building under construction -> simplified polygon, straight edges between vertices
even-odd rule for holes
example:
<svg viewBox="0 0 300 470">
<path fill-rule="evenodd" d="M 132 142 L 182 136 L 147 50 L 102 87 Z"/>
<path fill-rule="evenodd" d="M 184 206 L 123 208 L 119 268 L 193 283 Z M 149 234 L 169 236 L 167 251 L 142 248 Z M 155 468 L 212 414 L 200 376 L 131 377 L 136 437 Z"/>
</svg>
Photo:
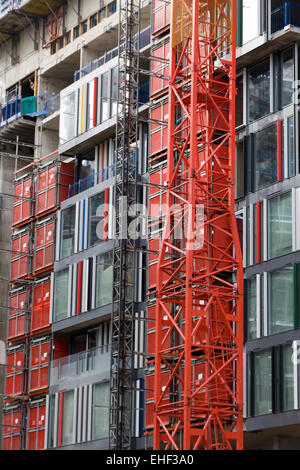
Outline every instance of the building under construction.
<svg viewBox="0 0 300 470">
<path fill-rule="evenodd" d="M 299 216 L 300 205 L 298 95 L 299 75 L 300 3 L 280 0 L 4 0 L 0 1 L 0 73 L 1 99 L 0 132 L 0 360 L 1 448 L 5 450 L 82 449 L 227 450 L 300 448 L 298 359 L 300 255 Z"/>
</svg>

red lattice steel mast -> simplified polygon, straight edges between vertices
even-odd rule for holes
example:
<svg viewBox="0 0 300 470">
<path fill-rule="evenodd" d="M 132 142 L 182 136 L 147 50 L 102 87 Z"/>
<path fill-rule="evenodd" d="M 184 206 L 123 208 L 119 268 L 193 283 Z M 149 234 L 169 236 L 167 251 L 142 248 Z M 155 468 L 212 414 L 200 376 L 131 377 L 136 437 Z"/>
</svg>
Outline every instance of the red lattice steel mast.
<svg viewBox="0 0 300 470">
<path fill-rule="evenodd" d="M 154 449 L 208 449 L 243 449 L 242 343 L 243 339 L 242 308 L 243 280 L 242 257 L 234 209 L 235 156 L 236 0 L 172 0 L 171 43 L 168 132 L 168 173 L 167 210 L 158 262 L 157 277 L 154 409 Z"/>
</svg>

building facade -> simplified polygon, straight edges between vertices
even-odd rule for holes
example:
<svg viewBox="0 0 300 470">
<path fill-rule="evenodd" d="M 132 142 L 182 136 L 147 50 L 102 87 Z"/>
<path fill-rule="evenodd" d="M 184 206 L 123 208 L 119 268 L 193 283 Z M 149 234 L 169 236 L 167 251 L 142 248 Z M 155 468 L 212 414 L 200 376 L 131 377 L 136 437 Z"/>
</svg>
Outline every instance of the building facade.
<svg viewBox="0 0 300 470">
<path fill-rule="evenodd" d="M 119 5 L 117 0 L 72 0 L 64 1 L 2 0 L 0 16 L 0 77 L 2 89 L 2 110 L 0 131 L 1 159 L 1 198 L 12 210 L 11 221 L 8 212 L 0 211 L 4 253 L 1 257 L 1 307 L 1 317 L 6 324 L 6 359 L 1 373 L 5 374 L 2 449 L 109 449 L 112 356 L 111 348 L 114 272 L 114 216 L 116 129 L 118 106 L 118 39 Z M 238 0 L 236 139 L 236 212 L 243 251 L 245 292 L 244 305 L 245 330 L 244 351 L 244 425 L 246 449 L 298 449 L 299 426 L 298 295 L 300 252 L 298 221 L 300 206 L 298 97 L 299 65 L 300 3 L 280 0 Z M 142 210 L 140 221 L 141 232 L 131 269 L 126 274 L 134 300 L 131 438 L 131 448 L 148 449 L 152 447 L 156 268 L 166 191 L 170 3 L 164 0 L 151 2 L 140 1 L 139 60 L 139 124 L 133 156 L 136 164 L 137 202 L 144 205 L 149 215 L 148 222 Z"/>
</svg>

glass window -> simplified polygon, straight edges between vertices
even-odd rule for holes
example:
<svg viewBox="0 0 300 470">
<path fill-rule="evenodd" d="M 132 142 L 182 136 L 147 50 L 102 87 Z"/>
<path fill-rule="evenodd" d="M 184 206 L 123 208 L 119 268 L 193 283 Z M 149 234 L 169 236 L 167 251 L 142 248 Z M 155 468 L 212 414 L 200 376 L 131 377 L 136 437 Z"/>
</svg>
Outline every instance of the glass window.
<svg viewBox="0 0 300 470">
<path fill-rule="evenodd" d="M 282 53 L 281 70 L 281 103 L 283 107 L 291 103 L 292 101 L 293 92 L 294 72 L 293 47 L 291 47 Z"/>
<path fill-rule="evenodd" d="M 97 24 L 97 13 L 93 15 L 90 18 L 90 28 L 95 27 Z"/>
<path fill-rule="evenodd" d="M 54 311 L 53 313 L 54 321 L 58 321 L 67 318 L 68 314 L 68 292 L 69 272 L 69 268 L 66 269 L 59 272 L 55 273 L 54 289 Z"/>
<path fill-rule="evenodd" d="M 253 39 L 258 36 L 258 22 L 259 14 L 258 16 L 259 9 L 258 0 L 242 0 L 243 6 L 243 44 Z"/>
<path fill-rule="evenodd" d="M 74 400 L 74 390 L 63 393 L 63 410 L 62 421 L 63 419 L 62 426 L 62 444 L 65 445 L 73 443 L 73 422 Z"/>
<path fill-rule="evenodd" d="M 94 78 L 88 85 L 88 97 L 87 116 L 87 130 L 92 128 L 93 127 L 94 115 L 94 99 L 95 87 Z"/>
<path fill-rule="evenodd" d="M 60 129 L 59 133 L 60 139 L 60 145 L 65 143 L 74 138 L 75 134 L 74 130 L 75 128 L 74 121 L 75 123 L 75 92 L 73 92 L 61 99 L 60 114 Z"/>
<path fill-rule="evenodd" d="M 294 142 L 295 144 L 294 137 L 294 118 L 295 117 L 291 116 L 287 118 L 287 137 L 288 159 L 288 176 L 290 177 L 295 176 L 295 157 Z"/>
<path fill-rule="evenodd" d="M 243 114 L 243 76 L 238 76 L 236 82 L 237 93 L 236 102 L 236 126 L 240 126 L 244 123 Z"/>
<path fill-rule="evenodd" d="M 106 305 L 112 302 L 112 286 L 113 282 L 112 251 L 104 254 L 97 256 L 96 261 L 96 307 Z"/>
<path fill-rule="evenodd" d="M 254 415 L 261 415 L 265 414 L 272 413 L 272 355 L 271 351 L 265 351 L 261 352 L 254 353 L 254 359 L 253 364 L 254 368 L 253 381 L 254 403 Z"/>
<path fill-rule="evenodd" d="M 118 84 L 118 67 L 114 67 L 111 72 L 112 73 L 111 88 L 111 94 L 112 104 L 111 115 L 114 116 L 117 112 Z"/>
<path fill-rule="evenodd" d="M 51 54 L 55 54 L 57 49 L 57 43 L 55 39 L 51 44 Z"/>
<path fill-rule="evenodd" d="M 247 291 L 247 307 L 246 305 L 247 313 L 247 339 L 253 339 L 257 337 L 257 299 L 256 281 L 256 277 L 253 278 L 246 281 Z"/>
<path fill-rule="evenodd" d="M 78 191 L 81 192 L 86 190 L 89 188 L 94 186 L 95 178 L 95 148 L 93 148 L 88 151 L 78 156 L 78 168 L 77 173 L 78 187 Z"/>
<path fill-rule="evenodd" d="M 276 124 L 273 124 L 255 134 L 254 135 L 254 190 L 256 190 L 267 185 L 274 183 L 277 179 L 277 128 Z"/>
<path fill-rule="evenodd" d="M 100 12 L 100 21 L 104 19 L 106 16 L 106 7 L 105 7 L 101 9 Z"/>
<path fill-rule="evenodd" d="M 48 447 L 51 448 L 54 446 L 54 442 L 55 418 L 55 395 L 50 395 L 49 398 L 49 414 L 48 433 Z"/>
<path fill-rule="evenodd" d="M 71 33 L 72 32 L 68 31 L 65 36 L 65 45 L 69 44 L 71 41 Z"/>
<path fill-rule="evenodd" d="M 60 259 L 70 256 L 74 253 L 75 235 L 75 221 L 76 207 L 75 205 L 61 211 L 61 232 L 60 255 Z"/>
<path fill-rule="evenodd" d="M 79 25 L 78 25 L 74 27 L 73 32 L 73 38 L 75 39 L 79 37 L 80 33 L 80 29 Z"/>
<path fill-rule="evenodd" d="M 89 199 L 89 247 L 93 246 L 103 240 L 104 232 L 104 191 L 94 196 Z"/>
<path fill-rule="evenodd" d="M 102 75 L 101 80 L 102 78 L 101 95 L 101 123 L 109 118 L 109 106 L 110 108 L 109 101 L 109 81 L 110 79 L 109 74 L 109 70 Z"/>
<path fill-rule="evenodd" d="M 269 59 L 268 59 L 250 68 L 249 67 L 248 78 L 248 96 L 249 118 L 250 122 L 260 118 L 270 112 L 270 63 Z"/>
<path fill-rule="evenodd" d="M 113 2 L 108 5 L 108 16 L 109 16 L 115 13 L 116 11 L 116 0 L 113 1 Z"/>
<path fill-rule="evenodd" d="M 246 265 L 249 266 L 250 264 L 250 246 L 251 228 L 250 207 L 250 206 L 247 206 L 246 209 Z"/>
<path fill-rule="evenodd" d="M 109 425 L 110 391 L 109 382 L 104 382 L 106 383 L 93 384 L 93 400 L 92 423 L 92 440 L 106 438 L 109 436 Z"/>
<path fill-rule="evenodd" d="M 286 254 L 292 251 L 292 201 L 291 192 L 283 194 L 269 200 L 268 203 L 268 255 L 270 259 Z"/>
<path fill-rule="evenodd" d="M 87 20 L 85 21 L 81 24 L 81 29 L 83 35 L 87 30 L 88 28 L 88 25 Z"/>
<path fill-rule="evenodd" d="M 269 329 L 269 334 L 274 334 L 293 329 L 294 325 L 294 313 L 293 280 L 293 270 L 291 266 L 288 266 L 276 271 L 269 273 L 268 295 L 269 301 L 269 313 L 268 317 Z"/>
<path fill-rule="evenodd" d="M 71 354 L 75 354 L 81 352 L 86 351 L 86 333 L 81 333 L 70 337 L 70 348 Z"/>
<path fill-rule="evenodd" d="M 283 395 L 282 399 L 283 411 L 286 411 L 294 409 L 294 370 L 293 366 L 292 357 L 293 353 L 292 344 L 287 344 L 282 347 L 282 357 L 283 375 L 282 373 L 283 382 L 282 387 Z"/>
</svg>

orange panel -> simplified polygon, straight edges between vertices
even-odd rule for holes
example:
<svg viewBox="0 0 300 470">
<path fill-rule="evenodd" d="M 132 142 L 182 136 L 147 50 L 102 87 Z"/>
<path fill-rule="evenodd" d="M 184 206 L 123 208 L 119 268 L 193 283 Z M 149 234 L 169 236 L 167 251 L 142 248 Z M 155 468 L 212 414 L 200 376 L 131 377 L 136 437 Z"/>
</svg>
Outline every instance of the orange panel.
<svg viewBox="0 0 300 470">
<path fill-rule="evenodd" d="M 46 189 L 47 185 L 47 170 L 44 170 L 38 174 L 38 192 L 40 192 Z"/>
<path fill-rule="evenodd" d="M 28 427 L 31 428 L 35 428 L 37 427 L 38 415 L 38 407 L 32 407 L 34 408 L 29 408 L 28 417 Z"/>
<path fill-rule="evenodd" d="M 30 384 L 29 389 L 30 391 L 34 391 L 40 389 L 39 380 L 39 368 L 38 368 L 30 371 Z"/>
<path fill-rule="evenodd" d="M 152 35 L 155 36 L 167 29 L 169 28 L 170 22 L 170 3 L 164 2 L 159 2 L 156 0 L 156 5 L 154 5 L 153 18 L 153 22 Z"/>
<path fill-rule="evenodd" d="M 31 324 L 32 332 L 40 328 L 44 328 L 50 324 L 49 316 L 50 312 L 50 284 L 51 286 L 50 280 L 46 282 L 33 287 L 33 297 L 32 320 L 32 326 Z"/>
<path fill-rule="evenodd" d="M 45 367 L 40 368 L 40 387 L 38 388 L 44 388 L 48 387 L 48 372 L 49 368 L 47 366 Z"/>
<path fill-rule="evenodd" d="M 29 198 L 31 197 L 31 192 L 32 184 L 31 177 L 19 182 L 15 183 L 14 194 L 19 197 L 14 197 L 13 218 L 13 224 L 19 224 L 24 221 L 28 220 L 32 215 L 32 202 Z"/>
<path fill-rule="evenodd" d="M 36 450 L 37 446 L 36 445 L 37 432 L 35 431 L 29 431 L 27 437 L 27 444 L 26 449 L 29 450 Z"/>
</svg>

